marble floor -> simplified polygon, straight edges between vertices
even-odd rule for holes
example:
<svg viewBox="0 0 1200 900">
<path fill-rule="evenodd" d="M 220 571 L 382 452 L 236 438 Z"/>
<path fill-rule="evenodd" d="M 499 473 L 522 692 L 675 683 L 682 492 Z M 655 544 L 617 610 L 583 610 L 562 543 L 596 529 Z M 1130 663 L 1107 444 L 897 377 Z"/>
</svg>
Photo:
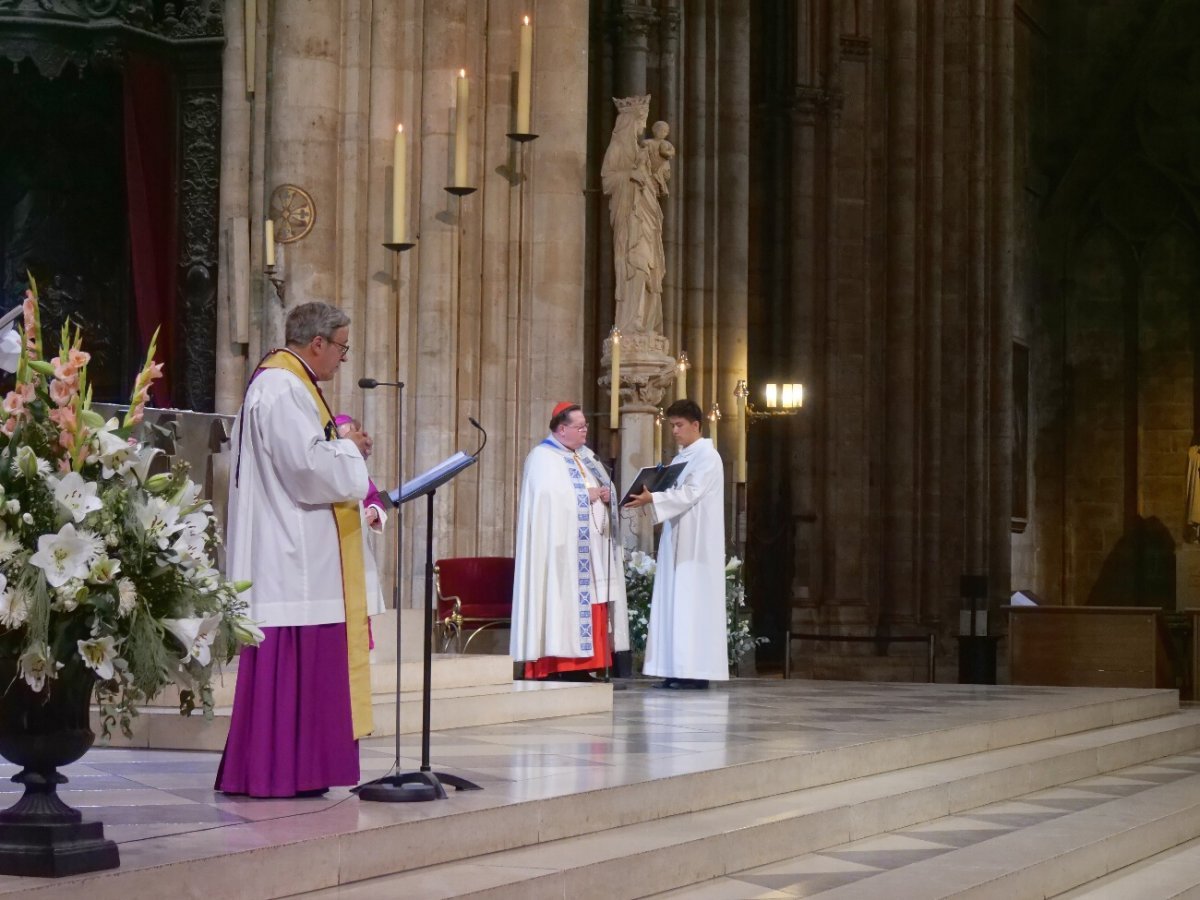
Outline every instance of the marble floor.
<svg viewBox="0 0 1200 900">
<path fill-rule="evenodd" d="M 1123 695 L 1119 690 L 911 684 L 877 684 L 743 679 L 715 686 L 707 692 L 662 691 L 641 680 L 616 693 L 612 715 L 583 715 L 446 731 L 432 734 L 431 757 L 434 769 L 462 775 L 485 790 L 453 794 L 446 802 L 406 804 L 368 804 L 339 787 L 321 799 L 259 800 L 224 796 L 211 789 L 219 757 L 216 753 L 95 748 L 79 763 L 64 770 L 71 780 L 61 794 L 88 819 L 99 819 L 122 852 L 122 870 L 146 869 L 272 846 L 469 812 L 511 807 L 517 804 L 807 753 L 821 753 L 945 729 L 1070 710 Z M 795 885 L 828 886 L 868 878 L 878 870 L 939 854 L 947 829 L 981 839 L 1021 825 L 1012 816 L 1045 817 L 1084 799 L 1162 779 L 1121 774 L 1015 810 L 985 810 L 964 823 L 932 823 L 914 831 L 796 861 L 794 870 L 747 873 L 741 887 L 796 896 Z M 394 738 L 362 741 L 363 780 L 387 773 L 394 763 Z M 418 736 L 404 735 L 400 769 L 417 769 L 420 748 Z M 0 893 L 16 894 L 46 881 L 0 876 Z M 15 796 L 20 787 L 4 780 L 0 791 Z M 1129 698 L 1163 692 L 1127 690 Z M 15 768 L 3 764 L 0 774 L 11 775 Z M 330 897 L 355 888 L 331 890 Z"/>
</svg>

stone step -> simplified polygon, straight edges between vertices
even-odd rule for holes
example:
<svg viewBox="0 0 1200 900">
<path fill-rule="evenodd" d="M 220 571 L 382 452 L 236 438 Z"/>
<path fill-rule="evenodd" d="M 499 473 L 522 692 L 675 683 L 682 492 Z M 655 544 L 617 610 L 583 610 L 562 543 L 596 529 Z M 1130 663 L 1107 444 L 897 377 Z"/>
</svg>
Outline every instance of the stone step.
<svg viewBox="0 0 1200 900">
<path fill-rule="evenodd" d="M 1193 753 L 1115 770 L 1108 777 L 1087 779 L 1016 797 L 1013 801 L 982 806 L 880 837 L 849 843 L 683 890 L 658 895 L 659 899 L 717 895 L 718 889 L 772 885 L 789 894 L 795 888 L 822 886 L 803 894 L 828 900 L 886 896 L 891 900 L 937 900 L 966 897 L 1005 900 L 1009 898 L 1094 895 L 1084 885 L 1096 875 L 1127 866 L 1128 876 L 1098 895 L 1125 900 L 1177 896 L 1200 880 L 1192 853 L 1190 874 L 1175 866 L 1173 886 L 1148 884 L 1148 869 L 1132 863 L 1193 838 L 1200 829 L 1200 755 Z"/>
<path fill-rule="evenodd" d="M 522 682 L 512 682 L 510 673 L 508 681 L 434 688 L 431 695 L 431 728 L 437 730 L 539 719 L 558 716 L 609 712 L 612 707 L 612 686 L 607 684 Z M 198 713 L 185 717 L 177 713 L 177 707 L 145 707 L 134 721 L 132 738 L 114 733 L 108 745 L 115 747 L 220 751 L 224 748 L 230 724 L 231 706 L 217 706 L 212 720 L 207 721 Z M 373 692 L 372 702 L 376 737 L 395 735 L 395 695 L 391 691 Z M 422 697 L 419 688 L 401 693 L 401 734 L 420 732 L 422 717 Z M 93 708 L 92 727 L 99 735 L 99 713 Z M 434 671 L 435 685 L 439 675 Z"/>
<path fill-rule="evenodd" d="M 936 690 L 945 705 L 973 712 L 951 717 L 912 710 L 889 722 L 889 728 L 837 734 L 800 727 L 783 735 L 767 757 L 714 733 L 714 749 L 660 758 L 649 744 L 646 754 L 633 754 L 626 765 L 569 766 L 536 779 L 494 784 L 484 791 L 455 794 L 445 803 L 359 805 L 342 800 L 314 816 L 289 814 L 278 820 L 195 831 L 122 845 L 122 869 L 68 878 L 51 885 L 0 877 L 0 894 L 15 890 L 31 896 L 86 896 L 94 900 L 186 893 L 201 883 L 206 897 L 264 900 L 341 885 L 339 897 L 446 896 L 445 884 L 437 882 L 439 892 L 391 892 L 389 876 L 457 861 L 468 877 L 506 891 L 508 881 L 496 882 L 495 866 L 478 866 L 478 858 L 508 850 L 538 851 L 539 844 L 614 834 L 631 825 L 645 826 L 666 849 L 660 867 L 658 843 L 635 844 L 633 858 L 596 865 L 618 879 L 597 881 L 581 896 L 609 895 L 595 886 L 637 885 L 637 895 L 723 874 L 763 858 L 754 841 L 740 838 L 780 821 L 766 848 L 772 859 L 938 814 L 955 802 L 978 803 L 980 791 L 1007 796 L 1015 779 L 1027 791 L 1041 769 L 1056 777 L 1069 778 L 1196 745 L 1195 717 L 1179 716 L 1175 691 L 1120 689 L 1002 689 L 947 685 Z M 798 682 L 747 682 L 710 695 L 641 703 L 634 691 L 626 707 L 644 712 L 618 721 L 703 739 L 704 710 L 762 697 L 767 710 L 784 697 L 836 696 L 837 684 L 806 691 Z M 548 732 L 608 733 L 615 721 L 606 714 L 550 720 Z M 686 861 L 689 841 L 721 863 L 721 871 Z M 721 822 L 761 798 L 756 816 L 743 812 L 729 833 L 720 833 Z M 655 829 L 662 818 L 691 830 L 665 836 Z M 578 868 L 566 856 L 541 875 Z M 974 755 L 999 753 L 982 772 Z M 470 731 L 468 741 L 488 740 L 487 730 Z M 645 873 L 661 869 L 671 877 L 646 880 Z M 443 766 L 464 762 L 434 753 Z M 864 784 L 879 791 L 873 802 L 864 795 Z M 527 883 L 512 892 L 536 897 Z M 958 779 L 951 777 L 955 765 L 967 766 Z M 846 684 L 846 691 L 863 691 L 863 685 Z M 899 702 L 912 693 L 897 689 Z M 978 703 L 994 694 L 996 703 Z"/>
<path fill-rule="evenodd" d="M 1194 900 L 1200 896 L 1200 837 L 1115 871 L 1110 874 L 1058 895 L 1058 900 L 1128 900 L 1133 897 L 1142 900 Z"/>
<path fill-rule="evenodd" d="M 502 685 L 513 681 L 513 666 L 511 658 L 505 655 L 449 654 L 435 654 L 431 662 L 433 690 L 468 687 L 475 685 Z M 216 677 L 213 682 L 214 704 L 218 707 L 232 706 L 235 693 L 238 667 L 236 659 Z M 373 661 L 371 665 L 371 684 L 373 693 L 394 692 L 396 683 L 397 666 L 394 661 Z M 420 658 L 404 659 L 398 666 L 403 692 L 420 692 L 423 685 L 423 662 Z M 171 687 L 159 694 L 148 706 L 179 710 L 179 688 Z"/>
<path fill-rule="evenodd" d="M 696 811 L 560 838 L 406 872 L 313 895 L 344 898 L 379 896 L 514 898 L 567 897 L 644 897 L 724 876 L 731 871 L 763 865 L 1057 785 L 1200 747 L 1200 712 L 1186 712 L 927 763 L 800 790 L 786 790 L 760 799 L 726 802 L 711 793 Z M 1179 809 L 1170 822 L 1180 827 L 1193 806 L 1200 815 L 1200 792 L 1185 800 L 1176 796 Z M 1179 831 L 1165 825 L 1150 830 L 1163 841 Z M 646 791 L 642 802 L 652 807 L 656 797 Z M 1017 890 L 996 897 L 1032 896 Z M 902 896 L 929 897 L 934 894 L 916 892 Z M 456 887 L 452 894 L 443 889 L 451 881 Z M 872 896 L 894 896 L 892 891 Z"/>
</svg>

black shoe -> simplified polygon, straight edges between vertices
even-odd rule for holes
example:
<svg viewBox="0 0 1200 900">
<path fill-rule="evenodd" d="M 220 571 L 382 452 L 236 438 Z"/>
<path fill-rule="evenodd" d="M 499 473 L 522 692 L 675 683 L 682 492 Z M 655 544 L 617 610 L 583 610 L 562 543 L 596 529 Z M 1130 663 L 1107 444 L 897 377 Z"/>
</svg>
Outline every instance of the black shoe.
<svg viewBox="0 0 1200 900">
<path fill-rule="evenodd" d="M 678 689 L 678 679 L 665 679 L 655 683 L 651 687 L 658 689 Z"/>
<path fill-rule="evenodd" d="M 324 796 L 329 791 L 328 787 L 319 788 L 297 791 L 294 797 L 301 798 L 315 798 Z"/>
<path fill-rule="evenodd" d="M 706 690 L 709 686 L 708 680 L 700 679 L 675 679 L 673 684 L 669 684 L 668 687 L 681 690 Z"/>
</svg>

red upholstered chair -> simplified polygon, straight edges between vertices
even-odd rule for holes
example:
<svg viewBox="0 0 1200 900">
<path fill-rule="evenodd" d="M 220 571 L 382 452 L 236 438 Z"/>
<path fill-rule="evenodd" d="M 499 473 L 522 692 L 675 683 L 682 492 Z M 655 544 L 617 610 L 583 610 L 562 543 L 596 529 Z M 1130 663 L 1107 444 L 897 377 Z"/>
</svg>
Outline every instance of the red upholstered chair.
<svg viewBox="0 0 1200 900">
<path fill-rule="evenodd" d="M 508 626 L 511 621 L 512 594 L 514 577 L 514 559 L 510 557 L 468 557 L 437 560 L 434 571 L 437 594 L 437 617 L 443 640 L 442 651 L 446 651 L 453 640 L 457 652 L 465 652 L 471 640 L 482 631 L 493 626 Z M 464 644 L 463 633 L 469 634 Z"/>
</svg>

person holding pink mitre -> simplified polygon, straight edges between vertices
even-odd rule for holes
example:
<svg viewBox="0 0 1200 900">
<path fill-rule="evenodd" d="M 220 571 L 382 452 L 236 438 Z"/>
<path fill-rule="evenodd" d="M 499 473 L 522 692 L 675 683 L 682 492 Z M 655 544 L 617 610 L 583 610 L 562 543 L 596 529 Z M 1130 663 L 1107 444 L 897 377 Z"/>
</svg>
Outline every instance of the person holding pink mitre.
<svg viewBox="0 0 1200 900">
<path fill-rule="evenodd" d="M 613 486 L 606 470 L 586 444 L 588 423 L 579 405 L 563 401 L 553 408 L 548 434 L 527 456 L 522 482 L 517 525 L 510 650 L 513 661 L 522 662 L 525 679 L 586 679 L 611 664 L 611 652 L 628 649 L 628 621 L 622 555 L 609 520 Z M 614 631 L 609 633 L 609 604 Z"/>
<path fill-rule="evenodd" d="M 286 797 L 321 794 L 333 785 L 356 784 L 360 774 L 357 740 L 372 732 L 368 644 L 367 594 L 378 591 L 367 573 L 363 500 L 370 484 L 365 459 L 371 448 L 370 436 L 353 428 L 340 438 L 318 382 L 332 380 L 348 353 L 349 316 L 327 303 L 313 302 L 294 307 L 286 319 L 286 348 L 269 352 L 252 375 L 231 438 L 233 457 L 227 518 L 227 578 L 250 581 L 248 614 L 266 634 L 261 646 L 241 652 L 230 732 L 216 778 L 216 790 L 259 797 Z"/>
</svg>

